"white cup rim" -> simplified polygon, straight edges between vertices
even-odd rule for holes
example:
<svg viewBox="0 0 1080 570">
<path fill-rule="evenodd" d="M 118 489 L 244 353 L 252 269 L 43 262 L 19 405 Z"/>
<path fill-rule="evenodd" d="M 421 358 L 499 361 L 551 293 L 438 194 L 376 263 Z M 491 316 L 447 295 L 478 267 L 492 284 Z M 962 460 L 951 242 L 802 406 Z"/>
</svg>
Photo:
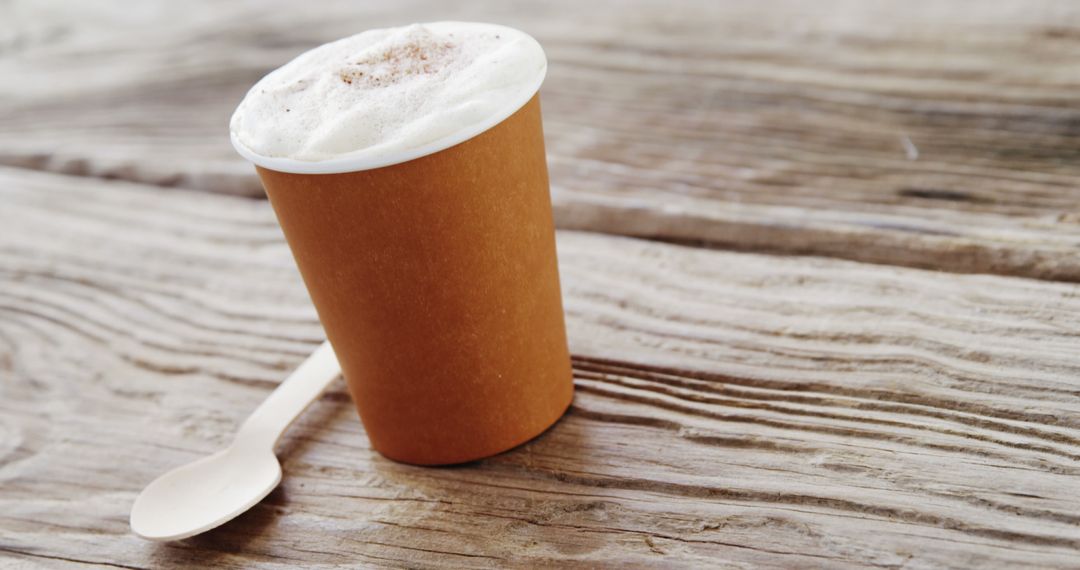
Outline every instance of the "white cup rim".
<svg viewBox="0 0 1080 570">
<path fill-rule="evenodd" d="M 254 152 L 241 143 L 234 132 L 230 131 L 230 140 L 236 151 L 247 160 L 261 167 L 280 172 L 302 174 L 334 174 L 367 170 L 395 165 L 433 154 L 467 141 L 498 125 L 523 107 L 537 94 L 546 76 L 546 64 L 531 88 L 520 92 L 527 94 L 508 101 L 506 105 L 483 121 L 475 123 L 452 134 L 416 148 L 379 157 L 357 158 L 344 157 L 319 161 L 309 161 L 278 157 L 267 157 Z"/>
</svg>

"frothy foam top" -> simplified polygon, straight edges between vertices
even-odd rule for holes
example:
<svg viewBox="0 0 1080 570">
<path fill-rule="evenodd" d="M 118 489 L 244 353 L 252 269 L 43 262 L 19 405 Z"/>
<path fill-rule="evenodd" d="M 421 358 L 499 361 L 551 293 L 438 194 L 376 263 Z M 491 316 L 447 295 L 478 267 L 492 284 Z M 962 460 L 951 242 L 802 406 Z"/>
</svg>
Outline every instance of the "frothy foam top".
<svg viewBox="0 0 1080 570">
<path fill-rule="evenodd" d="M 546 71 L 546 57 L 536 40 L 521 31 L 489 23 L 439 22 L 395 28 L 372 30 L 323 45 L 305 53 L 264 77 L 249 91 L 232 116 L 230 127 L 233 143 L 238 151 L 253 162 L 277 170 L 315 173 L 365 169 L 402 162 L 457 144 L 497 124 L 522 106 L 537 91 Z"/>
</svg>

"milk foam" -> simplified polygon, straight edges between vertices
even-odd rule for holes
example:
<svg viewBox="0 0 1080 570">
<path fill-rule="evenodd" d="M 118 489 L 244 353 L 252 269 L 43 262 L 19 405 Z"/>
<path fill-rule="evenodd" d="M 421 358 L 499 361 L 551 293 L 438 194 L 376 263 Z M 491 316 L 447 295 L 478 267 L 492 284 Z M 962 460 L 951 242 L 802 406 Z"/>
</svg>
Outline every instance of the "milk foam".
<svg viewBox="0 0 1080 570">
<path fill-rule="evenodd" d="M 387 29 L 371 30 L 309 50 L 263 78 L 249 91 L 232 116 L 230 126 L 234 147 L 257 164 L 280 170 L 300 172 L 335 171 L 368 168 L 401 162 L 457 144 L 500 122 L 523 105 L 535 93 L 546 72 L 546 58 L 537 41 L 519 30 L 486 23 L 439 22 Z"/>
</svg>

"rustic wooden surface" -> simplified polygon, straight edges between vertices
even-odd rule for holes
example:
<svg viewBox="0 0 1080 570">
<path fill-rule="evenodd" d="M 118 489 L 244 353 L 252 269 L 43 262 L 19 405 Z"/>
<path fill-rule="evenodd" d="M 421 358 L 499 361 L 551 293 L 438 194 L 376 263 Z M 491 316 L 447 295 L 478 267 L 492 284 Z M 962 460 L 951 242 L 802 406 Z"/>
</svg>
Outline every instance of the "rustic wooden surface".
<svg viewBox="0 0 1080 570">
<path fill-rule="evenodd" d="M 266 202 L 4 169 L 0 174 L 2 289 L 0 300 L 3 383 L 0 398 L 0 550 L 20 561 L 75 560 L 147 567 L 172 564 L 291 565 L 295 562 L 527 567 L 546 562 L 730 564 L 734 566 L 1069 567 L 1080 557 L 1080 286 L 994 276 L 967 276 L 815 258 L 718 252 L 595 234 L 563 232 L 559 244 L 578 394 L 569 415 L 541 439 L 501 456 L 463 468 L 435 469 L 396 465 L 372 452 L 340 384 L 289 432 L 280 451 L 286 476 L 282 487 L 245 517 L 203 537 L 163 546 L 131 536 L 125 518 L 136 492 L 159 473 L 225 445 L 239 421 L 321 340 L 320 329 Z"/>
<path fill-rule="evenodd" d="M 558 220 L 562 227 L 605 231 L 745 250 L 827 255 L 880 263 L 1080 281 L 1080 97 L 1080 4 L 1059 0 L 865 2 L 861 0 L 650 1 L 462 2 L 380 2 L 139 3 L 79 3 L 30 0 L 10 6 L 8 38 L 0 37 L 0 75 L 19 79 L 0 84 L 0 163 L 71 173 L 255 195 L 262 193 L 250 169 L 227 145 L 226 120 L 245 90 L 263 73 L 316 44 L 370 27 L 441 18 L 487 19 L 522 26 L 542 40 L 552 61 L 543 96 Z"/>
<path fill-rule="evenodd" d="M 1047 1 L 878 3 L 857 1 L 459 3 L 449 8 L 426 0 L 380 3 L 67 3 L 43 1 L 0 3 L 0 288 L 0 567 L 294 567 L 300 564 L 429 567 L 657 566 L 690 567 L 1076 568 L 1080 561 L 1080 288 L 1080 68 L 1080 4 Z M 395 464 L 372 452 L 340 383 L 291 428 L 279 450 L 286 476 L 281 487 L 245 516 L 203 536 L 170 544 L 152 544 L 130 535 L 126 516 L 136 493 L 159 473 L 225 445 L 236 426 L 324 337 L 269 208 L 257 195 L 257 181 L 226 144 L 226 118 L 245 88 L 267 70 L 312 45 L 361 28 L 440 18 L 495 20 L 526 28 L 545 44 L 553 67 L 543 93 L 557 216 L 562 227 L 653 239 L 562 231 L 558 241 L 578 393 L 568 416 L 538 440 L 504 455 L 460 468 L 428 469 Z"/>
</svg>

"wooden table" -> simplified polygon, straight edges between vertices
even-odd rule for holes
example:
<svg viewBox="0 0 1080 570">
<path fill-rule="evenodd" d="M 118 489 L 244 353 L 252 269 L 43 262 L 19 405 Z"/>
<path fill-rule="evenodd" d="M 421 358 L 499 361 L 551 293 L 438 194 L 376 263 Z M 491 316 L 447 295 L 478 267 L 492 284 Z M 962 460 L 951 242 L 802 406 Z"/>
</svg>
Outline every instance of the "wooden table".
<svg viewBox="0 0 1080 570">
<path fill-rule="evenodd" d="M 0 6 L 0 312 L 0 567 L 294 567 L 300 564 L 429 567 L 649 566 L 686 567 L 1077 568 L 1080 559 L 1080 4 L 1063 1 L 940 2 L 936 1 L 559 2 L 367 3 L 53 3 L 34 0 Z M 226 119 L 246 88 L 263 73 L 313 45 L 366 28 L 446 18 L 500 21 L 527 29 L 545 45 L 552 65 L 543 98 L 577 396 L 567 416 L 544 436 L 510 453 L 459 468 L 421 468 L 392 463 L 371 450 L 340 380 L 287 434 L 279 451 L 286 476 L 281 486 L 248 514 L 204 536 L 163 545 L 132 536 L 126 520 L 134 496 L 157 474 L 226 445 L 239 422 L 324 338 L 253 170 L 227 146 Z"/>
</svg>

